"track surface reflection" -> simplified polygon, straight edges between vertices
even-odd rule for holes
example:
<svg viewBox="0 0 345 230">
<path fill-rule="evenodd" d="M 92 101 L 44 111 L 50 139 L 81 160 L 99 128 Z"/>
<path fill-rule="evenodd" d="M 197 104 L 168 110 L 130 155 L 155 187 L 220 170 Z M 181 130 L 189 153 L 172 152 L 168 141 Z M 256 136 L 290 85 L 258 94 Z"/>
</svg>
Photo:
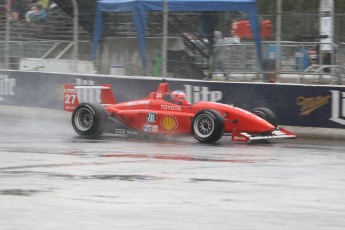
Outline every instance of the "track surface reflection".
<svg viewBox="0 0 345 230">
<path fill-rule="evenodd" d="M 235 144 L 230 142 L 228 137 L 224 137 L 219 143 L 211 145 L 201 144 L 191 137 L 175 138 L 150 138 L 104 136 L 97 139 L 85 139 L 76 135 L 69 123 L 69 117 L 57 119 L 52 115 L 42 117 L 26 117 L 0 116 L 0 212 L 0 225 L 2 229 L 138 229 L 237 229 L 301 229 L 305 230 L 326 229 L 345 229 L 345 158 L 343 142 L 300 139 L 248 144 Z"/>
</svg>

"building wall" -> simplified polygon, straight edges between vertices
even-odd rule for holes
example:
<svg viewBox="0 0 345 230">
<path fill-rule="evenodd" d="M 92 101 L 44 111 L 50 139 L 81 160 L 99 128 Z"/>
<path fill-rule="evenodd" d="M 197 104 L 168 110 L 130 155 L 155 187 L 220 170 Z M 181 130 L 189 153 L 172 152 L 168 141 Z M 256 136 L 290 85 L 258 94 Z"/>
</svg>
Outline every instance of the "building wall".
<svg viewBox="0 0 345 230">
<path fill-rule="evenodd" d="M 152 76 L 153 67 L 156 55 L 161 52 L 162 42 L 162 38 L 146 38 L 146 48 L 147 68 L 147 72 L 143 74 L 137 39 L 136 37 L 127 37 L 123 38 L 109 38 L 105 39 L 104 43 L 100 47 L 100 54 L 99 63 L 98 69 L 100 74 L 110 74 L 112 65 L 124 65 L 124 75 L 129 76 L 144 76 L 142 75 Z M 177 37 L 168 37 L 168 50 L 179 50 L 183 49 L 183 43 L 181 39 Z"/>
</svg>

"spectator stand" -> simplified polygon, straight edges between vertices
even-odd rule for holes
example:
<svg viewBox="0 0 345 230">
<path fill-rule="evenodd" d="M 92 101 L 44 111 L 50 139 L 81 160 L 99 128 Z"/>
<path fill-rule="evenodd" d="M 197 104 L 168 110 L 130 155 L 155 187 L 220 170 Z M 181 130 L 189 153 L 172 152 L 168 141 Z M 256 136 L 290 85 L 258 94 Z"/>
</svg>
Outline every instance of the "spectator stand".
<svg viewBox="0 0 345 230">
<path fill-rule="evenodd" d="M 25 14 L 30 10 L 29 5 L 27 12 L 23 11 L 21 18 L 18 22 L 12 22 L 10 29 L 10 38 L 11 38 L 9 46 L 11 56 L 10 59 L 10 69 L 18 69 L 18 65 L 21 58 L 48 58 L 57 59 L 61 58 L 72 59 L 73 31 L 73 21 L 72 16 L 69 15 L 59 7 L 54 4 L 46 11 L 47 15 L 46 20 L 39 22 L 27 22 L 25 19 Z M 89 48 L 90 34 L 81 27 L 80 26 L 78 35 L 80 43 L 81 55 L 78 56 L 80 60 L 89 60 Z M 4 44 L 5 30 L 6 18 L 4 14 L 0 14 L 0 25 L 5 25 L 0 27 L 0 37 L 2 41 L 0 44 L 0 51 L 4 49 Z M 3 57 L 1 57 L 4 52 L 0 52 L 0 59 Z"/>
</svg>

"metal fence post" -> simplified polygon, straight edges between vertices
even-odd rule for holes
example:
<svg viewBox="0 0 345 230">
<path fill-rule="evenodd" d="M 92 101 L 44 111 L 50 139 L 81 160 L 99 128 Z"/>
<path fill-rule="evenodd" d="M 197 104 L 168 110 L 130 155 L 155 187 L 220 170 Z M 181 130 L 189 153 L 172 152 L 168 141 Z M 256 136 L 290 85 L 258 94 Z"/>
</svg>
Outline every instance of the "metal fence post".
<svg viewBox="0 0 345 230">
<path fill-rule="evenodd" d="M 276 77 L 279 82 L 281 70 L 281 57 L 282 53 L 281 48 L 281 25 L 282 7 L 282 0 L 278 0 L 277 5 L 277 19 L 276 44 Z"/>
<path fill-rule="evenodd" d="M 168 20 L 168 7 L 167 2 L 166 0 L 162 0 L 163 6 L 163 33 L 162 50 L 162 76 L 165 77 L 166 77 L 167 73 L 167 44 Z"/>
<path fill-rule="evenodd" d="M 4 65 L 6 69 L 9 69 L 10 67 L 9 49 L 10 31 L 10 16 L 11 0 L 7 0 L 7 5 L 6 18 L 5 41 L 4 51 L 5 55 L 5 61 Z"/>
<path fill-rule="evenodd" d="M 76 1 L 77 0 L 72 0 L 74 10 L 73 13 L 73 24 L 74 28 L 73 38 L 74 42 L 73 57 L 73 63 L 74 61 L 73 69 L 75 73 L 77 73 L 78 57 L 78 51 L 79 53 L 78 46 L 78 26 L 78 20 L 79 14 L 78 5 Z"/>
</svg>

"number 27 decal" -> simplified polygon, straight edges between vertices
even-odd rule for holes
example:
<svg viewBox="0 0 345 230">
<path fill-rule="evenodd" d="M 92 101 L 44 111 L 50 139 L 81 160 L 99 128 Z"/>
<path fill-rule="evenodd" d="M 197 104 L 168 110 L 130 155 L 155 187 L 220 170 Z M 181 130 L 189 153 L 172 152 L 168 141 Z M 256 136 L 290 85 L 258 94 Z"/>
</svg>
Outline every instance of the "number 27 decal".
<svg viewBox="0 0 345 230">
<path fill-rule="evenodd" d="M 65 94 L 65 104 L 74 104 L 76 99 L 76 96 L 78 95 L 74 94 Z"/>
</svg>

